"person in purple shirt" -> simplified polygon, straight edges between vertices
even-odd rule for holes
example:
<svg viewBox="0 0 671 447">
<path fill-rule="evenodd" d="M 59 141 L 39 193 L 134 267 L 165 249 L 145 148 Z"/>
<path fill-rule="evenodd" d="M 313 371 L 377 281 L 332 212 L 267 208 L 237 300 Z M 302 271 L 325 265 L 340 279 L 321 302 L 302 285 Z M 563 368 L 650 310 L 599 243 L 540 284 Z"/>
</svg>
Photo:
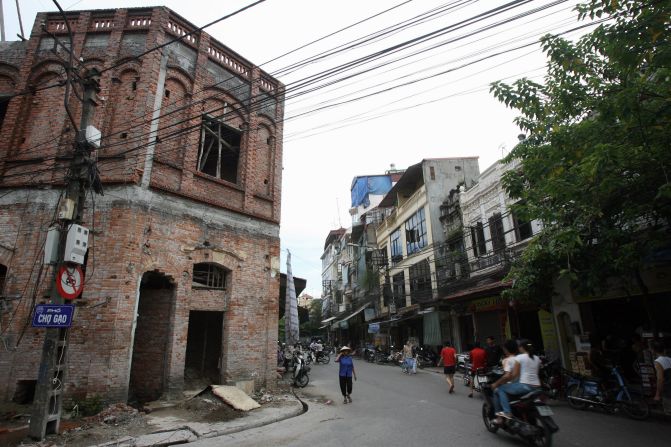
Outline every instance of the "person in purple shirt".
<svg viewBox="0 0 671 447">
<path fill-rule="evenodd" d="M 344 398 L 344 404 L 351 403 L 352 401 L 351 395 L 352 391 L 352 379 L 356 380 L 356 374 L 354 369 L 353 360 L 351 356 L 351 349 L 347 346 L 343 346 L 335 360 L 340 365 L 339 372 L 339 379 L 341 392 Z"/>
</svg>

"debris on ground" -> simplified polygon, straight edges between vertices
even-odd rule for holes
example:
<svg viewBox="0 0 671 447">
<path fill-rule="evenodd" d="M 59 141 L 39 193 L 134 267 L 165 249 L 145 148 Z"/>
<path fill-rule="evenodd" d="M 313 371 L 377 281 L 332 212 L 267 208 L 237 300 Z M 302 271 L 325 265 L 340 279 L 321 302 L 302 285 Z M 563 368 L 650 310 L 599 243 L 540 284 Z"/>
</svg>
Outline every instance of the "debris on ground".
<svg viewBox="0 0 671 447">
<path fill-rule="evenodd" d="M 117 403 L 109 406 L 96 415 L 89 417 L 83 419 L 89 422 L 101 422 L 108 425 L 116 425 L 123 424 L 138 417 L 140 411 L 124 403 Z"/>
<path fill-rule="evenodd" d="M 249 411 L 260 407 L 259 403 L 252 399 L 240 389 L 234 386 L 216 385 L 211 385 L 211 388 L 214 395 L 222 399 L 226 403 L 237 410 L 245 411 Z"/>
</svg>

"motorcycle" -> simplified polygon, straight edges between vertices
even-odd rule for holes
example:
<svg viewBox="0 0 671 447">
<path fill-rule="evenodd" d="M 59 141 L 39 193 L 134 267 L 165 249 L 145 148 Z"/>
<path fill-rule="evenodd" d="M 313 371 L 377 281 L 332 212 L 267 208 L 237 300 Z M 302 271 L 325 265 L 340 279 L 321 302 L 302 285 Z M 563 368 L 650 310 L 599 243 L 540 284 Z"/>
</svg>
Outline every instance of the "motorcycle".
<svg viewBox="0 0 671 447">
<path fill-rule="evenodd" d="M 463 353 L 457 354 L 457 360 L 456 371 L 464 374 L 469 371 L 470 367 L 470 354 L 466 352 L 467 353 Z"/>
<path fill-rule="evenodd" d="M 438 356 L 431 350 L 420 346 L 417 351 L 416 361 L 419 368 L 434 366 L 438 363 Z"/>
<path fill-rule="evenodd" d="M 511 434 L 519 436 L 534 445 L 540 447 L 550 447 L 552 443 L 552 436 L 559 429 L 552 417 L 553 413 L 552 409 L 545 404 L 542 399 L 545 395 L 542 389 L 532 391 L 511 401 L 511 406 L 513 418 L 504 418 L 502 424 L 495 423 L 494 393 L 490 385 L 502 375 L 503 371 L 497 368 L 489 374 L 487 383 L 481 385 L 485 401 L 482 408 L 482 414 L 484 425 L 489 432 L 494 433 L 501 429 Z"/>
<path fill-rule="evenodd" d="M 307 364 L 304 356 L 302 352 L 296 350 L 293 354 L 293 363 L 294 367 L 293 374 L 293 382 L 294 386 L 304 388 L 309 382 L 309 377 L 308 373 L 311 368 Z"/>
<path fill-rule="evenodd" d="M 328 364 L 330 361 L 330 353 L 324 350 L 320 350 L 322 351 L 316 351 L 314 355 L 315 355 L 315 362 L 317 363 Z"/>
<path fill-rule="evenodd" d="M 597 407 L 602 408 L 609 412 L 613 413 L 621 409 L 631 418 L 637 420 L 646 420 L 650 415 L 649 404 L 640 393 L 630 390 L 625 381 L 618 367 L 612 367 L 610 373 L 610 378 L 615 382 L 607 383 L 598 378 L 582 376 L 578 374 L 572 375 L 569 379 L 566 392 L 569 404 L 572 408 L 581 410 L 590 407 Z"/>
<path fill-rule="evenodd" d="M 567 370 L 563 369 L 558 359 L 550 361 L 542 357 L 541 358 L 542 362 L 540 367 L 539 374 L 543 389 L 548 396 L 553 399 L 556 400 L 563 398 L 565 394 L 566 384 Z"/>
<path fill-rule="evenodd" d="M 466 369 L 464 373 L 464 385 L 469 388 L 472 380 L 474 383 L 473 390 L 477 392 L 482 392 L 484 383 L 485 385 L 489 380 L 486 368 L 478 368 L 475 375 L 471 375 L 470 371 L 471 369 L 471 363 L 466 364 Z"/>
</svg>

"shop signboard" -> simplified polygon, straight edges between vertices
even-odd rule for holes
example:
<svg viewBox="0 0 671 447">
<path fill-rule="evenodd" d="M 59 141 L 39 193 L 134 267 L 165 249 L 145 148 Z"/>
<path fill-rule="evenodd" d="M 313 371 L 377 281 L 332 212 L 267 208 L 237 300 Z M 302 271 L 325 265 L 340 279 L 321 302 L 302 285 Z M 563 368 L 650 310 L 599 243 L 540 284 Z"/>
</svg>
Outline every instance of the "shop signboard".
<svg viewBox="0 0 671 447">
<path fill-rule="evenodd" d="M 369 321 L 375 318 L 376 317 L 376 313 L 374 308 L 366 308 L 364 311 L 364 319 L 365 321 Z"/>
<path fill-rule="evenodd" d="M 380 329 L 380 325 L 377 323 L 372 323 L 368 325 L 368 333 L 374 334 L 379 333 Z"/>
<path fill-rule="evenodd" d="M 542 339 L 546 354 L 551 352 L 559 356 L 559 342 L 555 328 L 553 316 L 551 313 L 544 310 L 538 310 L 538 317 Z"/>
</svg>

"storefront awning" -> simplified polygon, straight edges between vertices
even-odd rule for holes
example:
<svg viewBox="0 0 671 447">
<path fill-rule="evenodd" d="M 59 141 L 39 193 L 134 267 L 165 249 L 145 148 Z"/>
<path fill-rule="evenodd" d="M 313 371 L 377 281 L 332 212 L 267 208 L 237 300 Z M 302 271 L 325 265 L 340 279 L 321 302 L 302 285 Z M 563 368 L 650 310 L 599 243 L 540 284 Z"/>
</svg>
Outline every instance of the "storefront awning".
<svg viewBox="0 0 671 447">
<path fill-rule="evenodd" d="M 346 321 L 362 312 L 365 308 L 372 304 L 371 302 L 365 304 L 346 317 L 339 320 L 339 321 L 333 324 L 338 324 L 341 322 Z"/>
</svg>

